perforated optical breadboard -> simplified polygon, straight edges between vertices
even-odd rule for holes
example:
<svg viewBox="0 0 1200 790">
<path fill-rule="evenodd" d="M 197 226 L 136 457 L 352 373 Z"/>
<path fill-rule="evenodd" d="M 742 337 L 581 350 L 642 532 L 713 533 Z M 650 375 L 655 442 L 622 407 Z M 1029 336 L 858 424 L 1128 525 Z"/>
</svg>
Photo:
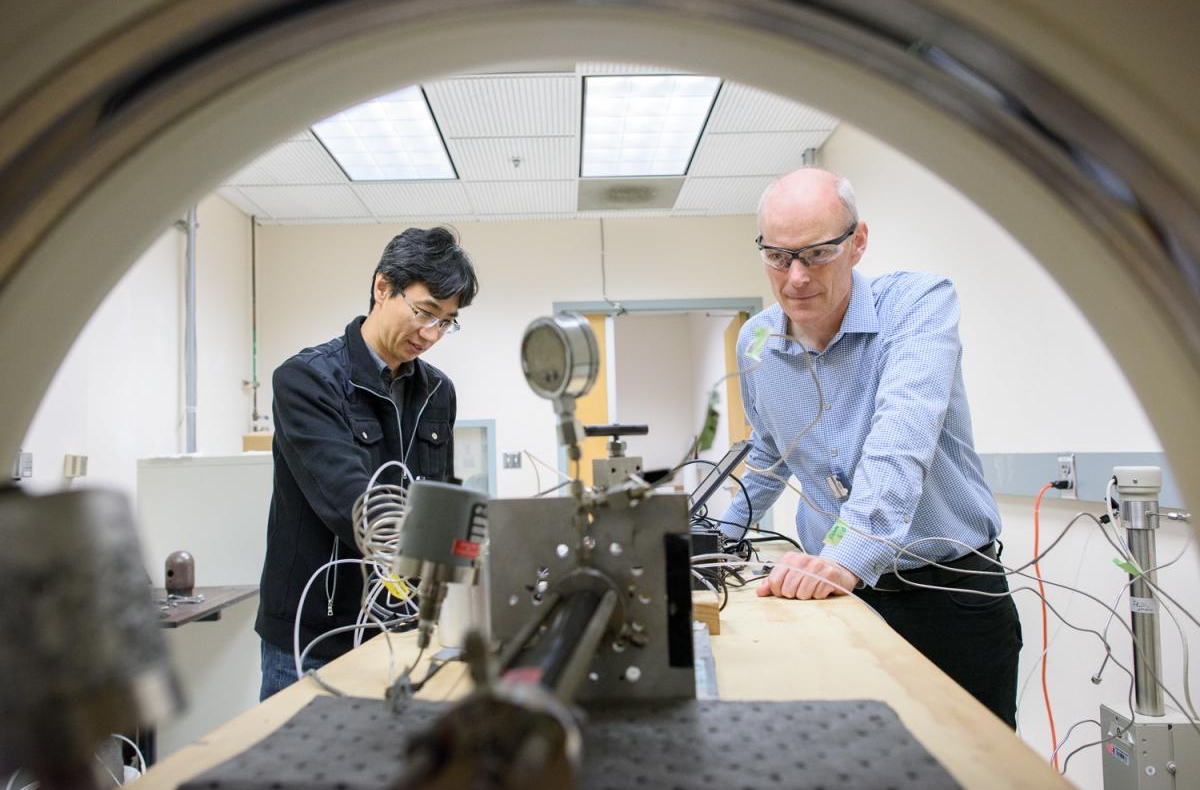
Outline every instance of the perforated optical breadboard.
<svg viewBox="0 0 1200 790">
<path fill-rule="evenodd" d="M 888 705 L 875 701 L 745 702 L 687 700 L 591 705 L 584 731 L 584 768 L 580 785 L 588 790 L 651 788 L 658 790 L 731 790 L 773 788 L 801 790 L 953 790 L 960 786 L 909 733 Z M 320 696 L 258 745 L 181 787 L 185 790 L 375 790 L 389 786 L 404 775 L 404 753 L 408 735 L 428 725 L 447 708 L 446 704 L 411 700 L 397 717 L 384 701 Z"/>
</svg>

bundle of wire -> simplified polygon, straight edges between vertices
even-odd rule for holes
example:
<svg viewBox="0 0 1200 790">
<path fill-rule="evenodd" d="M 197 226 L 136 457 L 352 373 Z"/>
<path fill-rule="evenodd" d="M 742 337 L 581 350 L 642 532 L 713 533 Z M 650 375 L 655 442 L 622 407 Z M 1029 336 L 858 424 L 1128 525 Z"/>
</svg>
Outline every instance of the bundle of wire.
<svg viewBox="0 0 1200 790">
<path fill-rule="evenodd" d="M 357 623 L 363 625 L 370 621 L 384 627 L 396 620 L 406 623 L 406 618 L 415 618 L 417 611 L 416 589 L 405 579 L 395 574 L 393 569 L 399 550 L 403 522 L 407 511 L 407 488 L 403 485 L 376 482 L 383 471 L 392 466 L 400 467 L 404 481 L 412 480 L 412 475 L 403 463 L 391 461 L 382 465 L 373 475 L 367 487 L 354 503 L 352 510 L 355 542 L 363 558 L 360 568 L 363 580 L 363 597 Z M 360 645 L 364 628 L 355 632 L 355 645 Z"/>
<path fill-rule="evenodd" d="M 340 691 L 327 685 L 316 671 L 303 672 L 303 663 L 310 650 L 321 641 L 336 634 L 354 631 L 354 646 L 359 646 L 366 630 L 380 630 L 385 633 L 414 626 L 417 620 L 416 586 L 393 572 L 394 563 L 399 551 L 400 537 L 407 508 L 407 490 L 404 485 L 378 483 L 379 477 L 388 468 L 399 467 L 402 481 L 411 481 L 413 477 L 405 465 L 396 461 L 389 461 L 379 467 L 371 477 L 366 488 L 351 507 L 355 544 L 362 555 L 362 559 L 338 559 L 336 551 L 329 561 L 314 571 L 301 593 L 297 608 L 301 608 L 311 586 L 318 577 L 342 565 L 357 565 L 362 575 L 363 589 L 359 612 L 354 624 L 332 629 L 318 636 L 301 649 L 299 642 L 300 618 L 296 619 L 293 637 L 293 647 L 297 677 L 308 674 L 331 693 L 341 695 Z M 389 641 L 389 682 L 393 674 L 391 645 Z"/>
</svg>

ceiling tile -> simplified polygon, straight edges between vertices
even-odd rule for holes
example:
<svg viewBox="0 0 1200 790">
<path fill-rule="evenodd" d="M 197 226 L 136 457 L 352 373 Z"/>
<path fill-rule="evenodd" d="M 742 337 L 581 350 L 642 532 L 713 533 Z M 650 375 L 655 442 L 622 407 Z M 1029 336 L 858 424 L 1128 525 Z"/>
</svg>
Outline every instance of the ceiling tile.
<svg viewBox="0 0 1200 790">
<path fill-rule="evenodd" d="M 583 62 L 576 65 L 576 73 L 580 75 L 608 75 L 627 74 L 631 75 L 644 74 L 682 74 L 690 73 L 677 68 L 640 64 L 589 62 Z"/>
<path fill-rule="evenodd" d="M 581 211 L 604 210 L 669 210 L 674 208 L 684 177 L 667 177 L 663 178 L 585 178 L 579 180 L 577 208 Z"/>
<path fill-rule="evenodd" d="M 689 171 L 689 177 L 726 176 L 778 175 L 804 165 L 803 153 L 810 148 L 819 148 L 828 136 L 827 131 L 795 132 L 712 134 L 704 134 Z"/>
<path fill-rule="evenodd" d="M 452 139 L 447 141 L 449 151 L 461 179 L 465 181 L 530 180 L 553 180 L 574 178 L 578 176 L 579 147 L 577 138 L 573 136 L 555 137 L 515 137 Z M 514 166 L 514 157 L 519 158 L 519 166 Z"/>
<path fill-rule="evenodd" d="M 309 219 L 316 221 L 370 217 L 370 213 L 349 185 L 310 186 L 244 186 L 239 189 L 248 198 L 260 206 L 273 218 L 278 220 Z"/>
<path fill-rule="evenodd" d="M 737 83 L 725 82 L 714 105 L 706 130 L 710 133 L 766 131 L 823 130 L 829 131 L 837 126 L 837 119 L 818 110 L 782 97 Z"/>
<path fill-rule="evenodd" d="M 253 217 L 262 217 L 268 213 L 242 193 L 238 187 L 218 187 L 217 192 L 220 196 L 234 205 L 247 215 Z"/>
<path fill-rule="evenodd" d="M 462 183 L 457 181 L 440 181 L 436 182 L 412 182 L 356 183 L 353 188 L 372 215 L 377 217 L 424 216 L 446 214 L 462 215 L 471 213 L 471 207 Z"/>
<path fill-rule="evenodd" d="M 580 99 L 579 79 L 573 75 L 524 75 L 464 77 L 426 84 L 425 91 L 444 138 L 548 136 L 577 135 L 579 127 Z"/>
<path fill-rule="evenodd" d="M 319 143 L 311 138 L 307 140 L 294 140 L 283 143 L 271 149 L 249 165 L 224 181 L 225 185 L 252 186 L 291 184 L 345 184 L 348 180 L 343 172 Z"/>
<path fill-rule="evenodd" d="M 774 179 L 774 175 L 755 177 L 701 178 L 687 178 L 676 203 L 677 211 L 699 210 L 709 215 L 753 215 L 757 210 L 757 206 L 762 193 Z"/>
<path fill-rule="evenodd" d="M 572 180 L 557 181 L 465 183 L 465 187 L 476 213 L 482 216 L 491 215 L 509 215 L 519 213 L 573 212 L 576 207 L 576 182 Z"/>
</svg>

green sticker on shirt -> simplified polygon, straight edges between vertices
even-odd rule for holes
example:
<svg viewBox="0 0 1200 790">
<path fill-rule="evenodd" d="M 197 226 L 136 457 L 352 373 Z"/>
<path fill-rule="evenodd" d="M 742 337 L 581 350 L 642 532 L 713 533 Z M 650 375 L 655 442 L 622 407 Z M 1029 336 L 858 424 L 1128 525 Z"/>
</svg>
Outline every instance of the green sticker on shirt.
<svg viewBox="0 0 1200 790">
<path fill-rule="evenodd" d="M 769 338 L 769 330 L 765 327 L 759 327 L 754 330 L 754 336 L 748 349 L 745 354 L 747 357 L 756 361 L 761 361 L 761 355 Z"/>
<path fill-rule="evenodd" d="M 849 529 L 849 525 L 840 518 L 837 518 L 823 539 L 824 544 L 832 546 L 838 545 Z"/>
</svg>

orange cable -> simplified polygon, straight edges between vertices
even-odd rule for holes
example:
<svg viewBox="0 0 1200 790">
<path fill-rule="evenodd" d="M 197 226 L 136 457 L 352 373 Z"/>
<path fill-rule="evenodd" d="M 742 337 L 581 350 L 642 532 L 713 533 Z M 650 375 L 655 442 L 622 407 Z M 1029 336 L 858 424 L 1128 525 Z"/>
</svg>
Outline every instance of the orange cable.
<svg viewBox="0 0 1200 790">
<path fill-rule="evenodd" d="M 1047 675 L 1048 649 L 1048 616 L 1045 598 L 1045 590 L 1042 580 L 1039 563 L 1035 560 L 1039 556 L 1040 534 L 1039 515 L 1040 503 L 1045 492 L 1052 487 L 1054 483 L 1046 483 L 1036 495 L 1034 506 L 1034 539 L 1033 554 L 1035 559 L 1034 566 L 1035 574 L 1038 581 L 1038 586 L 1041 603 L 1041 619 L 1043 652 L 1041 658 L 1041 676 L 1043 695 L 1052 741 L 1052 763 L 1057 772 L 1059 768 L 1057 734 L 1048 690 Z"/>
</svg>

